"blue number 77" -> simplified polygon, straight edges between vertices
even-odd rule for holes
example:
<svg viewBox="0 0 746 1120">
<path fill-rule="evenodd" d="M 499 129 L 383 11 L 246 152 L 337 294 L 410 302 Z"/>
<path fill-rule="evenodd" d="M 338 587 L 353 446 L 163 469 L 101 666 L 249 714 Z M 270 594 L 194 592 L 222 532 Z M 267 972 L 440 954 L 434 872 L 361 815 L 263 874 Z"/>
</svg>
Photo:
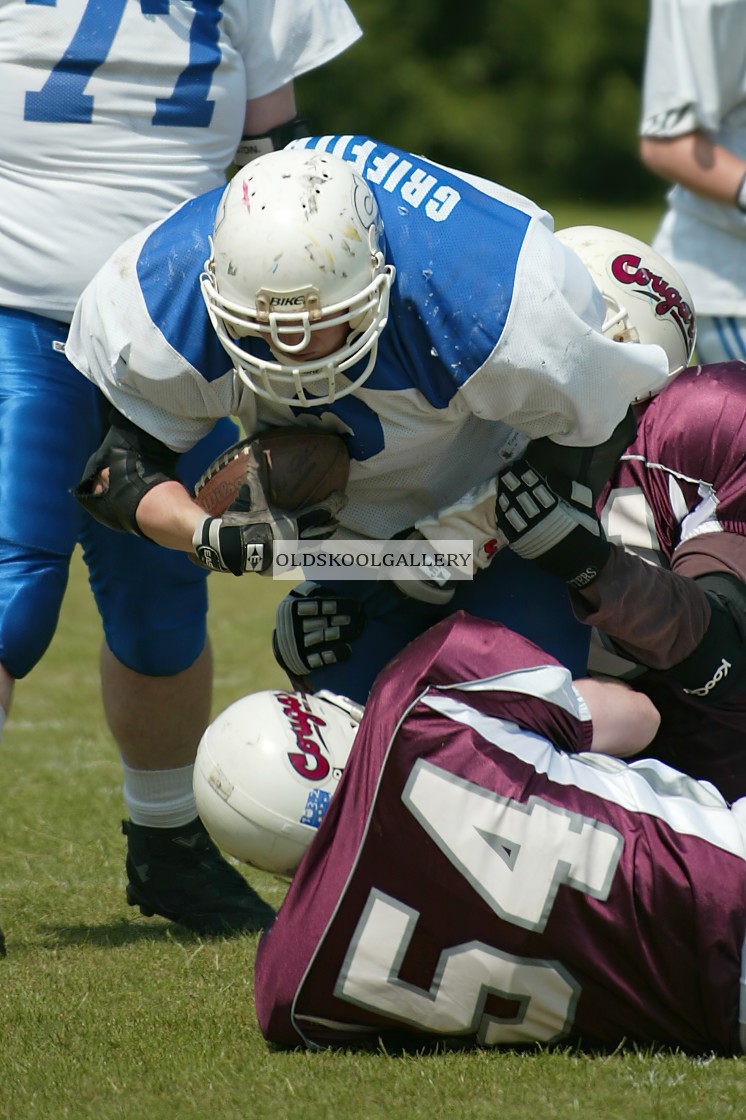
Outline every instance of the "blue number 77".
<svg viewBox="0 0 746 1120">
<path fill-rule="evenodd" d="M 26 92 L 24 119 L 34 121 L 90 123 L 93 115 L 93 97 L 83 92 L 93 72 L 105 62 L 120 23 L 127 0 L 88 0 L 80 22 L 66 50 L 53 69 L 41 90 Z M 207 98 L 214 70 L 220 59 L 218 28 L 222 0 L 193 0 L 194 15 L 190 28 L 188 64 L 178 77 L 170 98 L 156 98 L 152 125 L 178 127 L 207 127 L 211 121 L 215 103 Z M 170 0 L 140 0 L 142 13 L 148 15 L 168 14 Z M 25 0 L 29 3 L 56 6 L 57 0 Z"/>
</svg>

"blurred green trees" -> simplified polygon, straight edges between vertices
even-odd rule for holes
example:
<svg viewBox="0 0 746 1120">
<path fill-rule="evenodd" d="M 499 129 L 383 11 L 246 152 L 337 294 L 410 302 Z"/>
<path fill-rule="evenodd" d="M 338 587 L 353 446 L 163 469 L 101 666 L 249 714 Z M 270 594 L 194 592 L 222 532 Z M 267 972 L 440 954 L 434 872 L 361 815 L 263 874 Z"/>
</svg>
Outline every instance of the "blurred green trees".
<svg viewBox="0 0 746 1120">
<path fill-rule="evenodd" d="M 341 57 L 298 81 L 299 106 L 311 117 L 315 131 L 365 134 L 504 183 L 539 201 L 558 198 L 636 204 L 662 197 L 664 186 L 643 169 L 637 156 L 637 129 L 648 9 L 640 0 L 466 0 L 348 0 L 364 31 L 364 38 Z"/>
</svg>

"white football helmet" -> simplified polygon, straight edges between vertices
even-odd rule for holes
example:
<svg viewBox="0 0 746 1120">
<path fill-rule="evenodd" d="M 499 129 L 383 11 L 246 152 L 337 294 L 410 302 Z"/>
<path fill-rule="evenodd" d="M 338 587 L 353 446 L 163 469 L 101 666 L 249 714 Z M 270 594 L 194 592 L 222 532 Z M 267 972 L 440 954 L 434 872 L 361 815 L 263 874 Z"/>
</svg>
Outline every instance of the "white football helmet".
<svg viewBox="0 0 746 1120">
<path fill-rule="evenodd" d="M 603 296 L 607 309 L 602 333 L 616 341 L 656 344 L 664 349 L 668 357 L 670 376 L 674 376 L 689 364 L 696 340 L 696 323 L 691 297 L 685 284 L 673 267 L 649 245 L 619 231 L 595 226 L 577 226 L 557 231 L 557 238 L 576 253 L 586 267 Z"/>
<path fill-rule="evenodd" d="M 260 869 L 291 876 L 315 834 L 347 762 L 363 709 L 346 699 L 324 691 L 311 695 L 289 691 L 270 690 L 249 695 L 232 704 L 209 725 L 201 740 L 195 762 L 193 784 L 198 813 L 214 841 L 229 854 Z"/>
<path fill-rule="evenodd" d="M 372 373 L 381 332 L 387 322 L 390 290 L 395 276 L 394 266 L 385 263 L 382 219 L 373 192 L 348 162 L 320 151 L 281 150 L 257 158 L 237 173 L 227 186 L 218 208 L 209 258 L 201 278 L 201 290 L 212 323 L 238 374 L 257 395 L 274 402 L 308 407 L 334 401 L 354 391 Z M 304 359 L 298 356 L 316 339 L 322 349 L 324 344 L 317 332 L 343 327 L 333 352 Z M 248 351 L 238 341 L 247 336 L 263 339 L 269 348 L 264 358 Z M 344 376 L 367 355 L 363 371 Z"/>
</svg>

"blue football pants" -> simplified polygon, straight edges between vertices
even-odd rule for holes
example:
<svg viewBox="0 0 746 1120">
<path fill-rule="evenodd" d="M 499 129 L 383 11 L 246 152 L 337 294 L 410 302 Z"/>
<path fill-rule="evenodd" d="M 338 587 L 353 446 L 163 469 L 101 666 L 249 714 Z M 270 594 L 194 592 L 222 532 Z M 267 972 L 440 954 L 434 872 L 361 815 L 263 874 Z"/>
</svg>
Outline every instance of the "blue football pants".
<svg viewBox="0 0 746 1120">
<path fill-rule="evenodd" d="M 67 333 L 67 325 L 36 315 L 0 308 L 0 661 L 14 678 L 23 678 L 41 658 L 54 634 L 68 578 L 70 558 L 76 543 L 80 541 L 109 647 L 119 660 L 134 671 L 153 676 L 172 675 L 189 667 L 199 655 L 206 641 L 207 573 L 186 556 L 130 534 L 110 530 L 88 515 L 71 495 L 91 454 L 98 448 L 108 428 L 107 403 L 98 389 L 70 365 L 61 349 Z M 179 477 L 191 486 L 214 457 L 239 437 L 235 425 L 226 419 L 179 461 Z"/>
</svg>

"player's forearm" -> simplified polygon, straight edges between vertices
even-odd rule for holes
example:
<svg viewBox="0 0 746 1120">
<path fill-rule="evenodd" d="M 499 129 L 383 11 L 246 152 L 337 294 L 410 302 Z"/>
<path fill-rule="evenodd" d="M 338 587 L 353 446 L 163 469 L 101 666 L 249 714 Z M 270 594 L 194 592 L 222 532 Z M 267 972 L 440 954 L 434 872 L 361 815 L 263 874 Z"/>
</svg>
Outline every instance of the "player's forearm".
<svg viewBox="0 0 746 1120">
<path fill-rule="evenodd" d="M 640 142 L 640 159 L 650 171 L 673 183 L 677 183 L 699 195 L 725 205 L 735 206 L 746 174 L 746 162 L 729 150 L 715 143 L 703 133 L 696 132 L 669 139 L 644 137 Z"/>
<path fill-rule="evenodd" d="M 653 566 L 626 552 L 619 546 L 613 546 L 607 563 L 595 581 L 582 591 L 571 591 L 571 601 L 575 615 L 582 622 L 595 626 L 611 637 L 619 648 L 640 663 L 653 669 L 666 670 L 686 659 L 699 645 L 707 631 L 711 616 L 711 609 L 706 595 L 693 580 Z"/>
<path fill-rule="evenodd" d="M 193 551 L 192 540 L 195 529 L 204 518 L 204 513 L 190 497 L 186 490 L 180 482 L 174 480 L 161 483 L 148 491 L 139 502 L 136 514 L 138 526 L 143 534 L 156 543 L 172 549 L 189 552 Z"/>
<path fill-rule="evenodd" d="M 660 715 L 652 702 L 646 695 L 633 691 L 629 686 L 606 680 L 583 679 L 572 682 L 589 709 L 593 726 L 592 751 L 622 757 L 627 757 L 637 754 L 650 744 L 657 732 L 660 724 Z"/>
</svg>

